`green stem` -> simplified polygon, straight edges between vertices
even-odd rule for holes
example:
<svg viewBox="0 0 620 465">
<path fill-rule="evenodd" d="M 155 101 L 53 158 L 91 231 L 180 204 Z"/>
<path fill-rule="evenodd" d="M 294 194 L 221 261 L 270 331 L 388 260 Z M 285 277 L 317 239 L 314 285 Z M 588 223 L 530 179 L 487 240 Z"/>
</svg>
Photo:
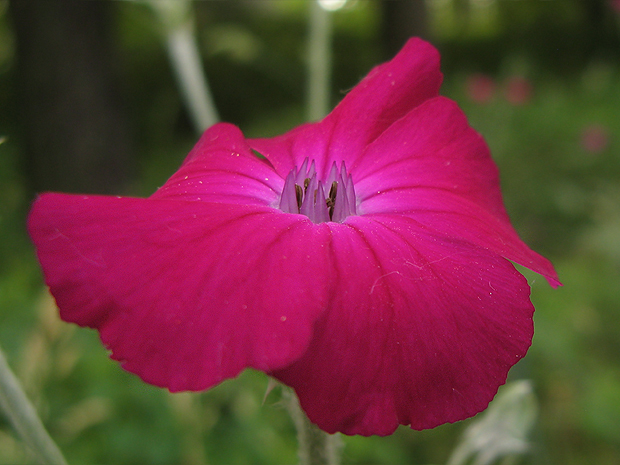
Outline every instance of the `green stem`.
<svg viewBox="0 0 620 465">
<path fill-rule="evenodd" d="M 341 437 L 337 434 L 331 435 L 321 430 L 309 420 L 305 413 L 301 408 L 297 397 L 293 391 L 288 388 L 283 388 L 283 394 L 284 400 L 297 430 L 299 465 L 339 465 L 341 452 L 343 446 Z"/>
<path fill-rule="evenodd" d="M 309 121 L 315 121 L 325 116 L 330 108 L 330 94 L 331 46 L 331 37 L 332 33 L 331 14 L 319 5 L 318 1 L 314 0 L 310 2 L 309 34 L 308 43 L 308 61 L 307 116 Z"/>
<path fill-rule="evenodd" d="M 15 429 L 24 442 L 35 452 L 41 464 L 52 465 L 68 465 L 60 450 L 53 441 L 45 429 L 34 408 L 26 396 L 17 379 L 10 368 L 0 348 L 0 407 L 6 412 L 7 416 Z"/>
</svg>

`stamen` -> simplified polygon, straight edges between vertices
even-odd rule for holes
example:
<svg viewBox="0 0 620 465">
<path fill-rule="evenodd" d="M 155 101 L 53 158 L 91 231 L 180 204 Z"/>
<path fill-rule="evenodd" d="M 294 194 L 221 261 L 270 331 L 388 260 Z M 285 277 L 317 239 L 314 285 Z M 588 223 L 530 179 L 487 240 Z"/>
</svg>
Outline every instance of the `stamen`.
<svg viewBox="0 0 620 465">
<path fill-rule="evenodd" d="M 326 204 L 328 208 L 329 212 L 329 216 L 331 220 L 332 219 L 336 200 L 337 190 L 338 185 L 337 181 L 333 181 L 327 198 L 326 200 Z"/>
<path fill-rule="evenodd" d="M 300 209 L 302 204 L 304 194 L 304 190 L 299 185 L 295 184 L 296 201 L 297 203 L 298 209 Z"/>
<path fill-rule="evenodd" d="M 330 190 L 328 196 L 326 200 L 328 206 L 333 206 L 335 202 L 338 184 L 338 182 L 334 180 L 331 184 Z"/>
<path fill-rule="evenodd" d="M 352 176 L 347 174 L 346 168 L 343 161 L 339 170 L 336 163 L 333 164 L 325 181 L 318 179 L 314 161 L 310 162 L 306 157 L 300 169 L 295 168 L 287 175 L 280 200 L 279 209 L 287 213 L 302 214 L 310 218 L 315 224 L 332 221 L 341 223 L 349 216 L 356 214 L 356 199 Z M 329 191 L 326 196 L 324 186 L 330 186 Z"/>
</svg>

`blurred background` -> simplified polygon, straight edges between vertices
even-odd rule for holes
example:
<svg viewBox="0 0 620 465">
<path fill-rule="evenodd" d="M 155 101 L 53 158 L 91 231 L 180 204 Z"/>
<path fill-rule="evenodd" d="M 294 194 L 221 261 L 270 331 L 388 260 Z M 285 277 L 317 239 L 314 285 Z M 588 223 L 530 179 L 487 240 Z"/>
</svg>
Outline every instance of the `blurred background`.
<svg viewBox="0 0 620 465">
<path fill-rule="evenodd" d="M 171 20 L 150 2 L 81 0 L 0 0 L 0 344 L 52 435 L 71 464 L 291 464 L 296 462 L 295 430 L 280 400 L 279 388 L 266 395 L 268 380 L 263 374 L 250 371 L 206 393 L 173 395 L 145 384 L 110 361 L 95 332 L 62 323 L 44 286 L 23 224 L 35 193 L 45 190 L 148 196 L 175 171 L 198 137 L 176 81 L 165 43 Z M 375 65 L 392 57 L 410 35 L 429 39 L 442 52 L 443 94 L 456 100 L 489 144 L 501 172 L 505 201 L 515 227 L 527 244 L 554 262 L 565 287 L 553 291 L 540 277 L 526 271 L 537 310 L 534 343 L 527 357 L 512 370 L 511 379 L 531 379 L 538 415 L 528 435 L 528 450 L 509 463 L 540 464 L 620 464 L 620 0 L 347 0 L 328 14 L 332 25 L 331 107 Z M 305 121 L 310 0 L 193 1 L 189 13 L 208 82 L 221 119 L 238 125 L 248 137 L 277 135 Z M 474 419 L 418 433 L 402 426 L 392 437 L 344 438 L 343 464 L 444 464 Z M 32 460 L 0 412 L 0 464 L 28 463 Z"/>
</svg>

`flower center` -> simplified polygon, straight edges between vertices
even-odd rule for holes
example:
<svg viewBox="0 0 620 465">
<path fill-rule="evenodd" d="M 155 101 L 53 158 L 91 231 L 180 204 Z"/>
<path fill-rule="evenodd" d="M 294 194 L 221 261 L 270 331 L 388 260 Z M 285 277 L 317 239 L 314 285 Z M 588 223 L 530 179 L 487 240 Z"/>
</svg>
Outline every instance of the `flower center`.
<svg viewBox="0 0 620 465">
<path fill-rule="evenodd" d="M 351 175 L 347 174 L 344 162 L 343 161 L 339 170 L 335 161 L 326 180 L 318 180 L 314 160 L 308 168 L 309 161 L 307 157 L 299 169 L 295 168 L 290 171 L 286 178 L 279 205 L 279 209 L 284 212 L 306 215 L 315 224 L 331 221 L 341 223 L 349 216 L 356 214 L 356 198 Z"/>
</svg>

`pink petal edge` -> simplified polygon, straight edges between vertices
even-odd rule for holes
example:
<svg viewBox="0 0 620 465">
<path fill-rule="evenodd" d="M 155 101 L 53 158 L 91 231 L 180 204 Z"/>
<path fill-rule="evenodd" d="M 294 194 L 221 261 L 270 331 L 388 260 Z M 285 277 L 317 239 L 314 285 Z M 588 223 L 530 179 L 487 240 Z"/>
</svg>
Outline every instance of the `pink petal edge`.
<svg viewBox="0 0 620 465">
<path fill-rule="evenodd" d="M 363 158 L 350 168 L 360 203 L 357 211 L 362 215 L 386 215 L 405 216 L 442 234 L 467 241 L 490 250 L 543 275 L 554 288 L 561 284 L 550 261 L 533 251 L 521 240 L 511 224 L 503 203 L 499 181 L 499 172 L 482 137 L 468 125 L 466 117 L 454 102 L 444 97 L 438 97 L 426 101 L 393 124 L 365 150 Z"/>
<path fill-rule="evenodd" d="M 64 320 L 98 329 L 105 345 L 112 350 L 112 357 L 148 382 L 172 390 L 203 390 L 237 374 L 246 367 L 271 370 L 286 366 L 304 353 L 312 337 L 312 325 L 326 307 L 326 294 L 330 277 L 324 245 L 328 228 L 316 227 L 301 215 L 286 215 L 267 207 L 244 206 L 199 202 L 70 195 L 49 193 L 40 196 L 34 204 L 28 220 L 28 230 L 35 244 L 47 284 L 55 297 Z"/>
<path fill-rule="evenodd" d="M 439 68 L 439 53 L 432 45 L 418 38 L 411 38 L 393 59 L 372 69 L 366 77 L 350 91 L 329 115 L 319 122 L 300 126 L 281 136 L 269 139 L 252 139 L 248 141 L 251 146 L 266 157 L 282 177 L 286 176 L 291 169 L 300 165 L 306 157 L 317 160 L 317 171 L 320 177 L 325 177 L 334 161 L 340 164 L 343 160 L 348 165 L 352 165 L 365 147 L 396 121 L 409 111 L 428 99 L 437 96 L 443 77 Z"/>
<path fill-rule="evenodd" d="M 273 206 L 277 204 L 285 180 L 277 174 L 271 165 L 254 154 L 239 128 L 229 123 L 220 123 L 208 128 L 186 158 L 181 167 L 169 180 L 149 198 L 153 199 L 158 198 L 264 206 Z"/>
<path fill-rule="evenodd" d="M 532 307 L 527 282 L 508 261 L 476 246 L 431 234 L 422 229 L 393 220 L 378 221 L 357 217 L 346 225 L 332 225 L 331 256 L 337 287 L 329 302 L 329 310 L 318 320 L 314 337 L 306 353 L 291 365 L 273 373 L 275 377 L 294 388 L 308 417 L 326 432 L 365 435 L 389 435 L 401 424 L 408 425 L 415 429 L 424 429 L 467 418 L 483 410 L 505 381 L 509 369 L 526 354 L 533 334 Z"/>
</svg>

